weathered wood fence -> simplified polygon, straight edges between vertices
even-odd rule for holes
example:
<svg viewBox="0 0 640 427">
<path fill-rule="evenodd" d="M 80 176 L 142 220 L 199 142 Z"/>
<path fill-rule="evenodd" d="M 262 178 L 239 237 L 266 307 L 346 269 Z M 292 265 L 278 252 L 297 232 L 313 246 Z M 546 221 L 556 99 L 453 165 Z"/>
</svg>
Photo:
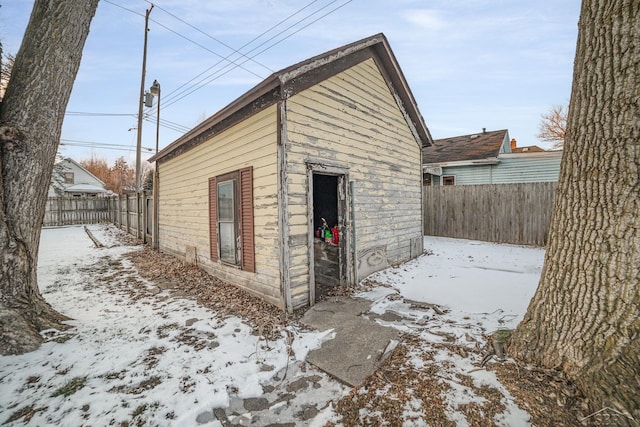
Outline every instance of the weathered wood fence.
<svg viewBox="0 0 640 427">
<path fill-rule="evenodd" d="M 424 186 L 424 234 L 429 235 L 504 243 L 546 246 L 553 205 L 556 183 L 522 183 L 517 184 L 443 186 Z M 153 198 L 151 192 L 140 192 L 105 198 L 48 198 L 43 226 L 54 226 L 111 222 L 128 233 L 146 242 L 152 242 L 153 226 Z"/>
<path fill-rule="evenodd" d="M 43 226 L 59 226 L 79 224 L 88 224 L 108 222 L 112 223 L 128 233 L 146 242 L 152 239 L 153 198 L 151 192 L 138 192 L 116 196 L 100 198 L 87 198 L 57 197 L 49 198 L 47 202 Z"/>
<path fill-rule="evenodd" d="M 84 198 L 62 197 L 49 197 L 47 202 L 43 224 L 43 226 L 60 226 L 78 224 L 90 224 L 106 222 L 112 222 L 112 218 L 111 213 L 114 208 L 114 200 L 111 198 Z"/>
<path fill-rule="evenodd" d="M 153 198 L 151 192 L 143 191 L 142 192 L 130 193 L 115 197 L 115 205 L 113 213 L 112 222 L 117 226 L 128 233 L 142 240 L 146 243 L 152 241 L 153 219 Z"/>
<path fill-rule="evenodd" d="M 424 186 L 424 234 L 427 235 L 514 244 L 544 246 L 547 242 L 555 192 L 556 183 L 522 183 L 516 184 L 441 186 Z"/>
</svg>

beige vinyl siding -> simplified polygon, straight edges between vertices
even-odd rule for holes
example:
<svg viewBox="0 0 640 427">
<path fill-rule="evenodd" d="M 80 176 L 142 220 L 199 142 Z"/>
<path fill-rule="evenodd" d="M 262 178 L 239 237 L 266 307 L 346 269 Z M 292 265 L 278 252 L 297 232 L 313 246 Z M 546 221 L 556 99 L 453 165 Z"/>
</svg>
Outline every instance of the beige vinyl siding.
<svg viewBox="0 0 640 427">
<path fill-rule="evenodd" d="M 291 267 L 298 274 L 290 276 L 294 306 L 304 303 L 308 293 L 309 268 L 308 237 L 308 212 L 306 204 L 307 179 L 305 163 L 306 159 L 324 160 L 333 165 L 343 165 L 348 168 L 350 181 L 356 181 L 354 198 L 357 245 L 358 251 L 385 244 L 389 263 L 395 263 L 410 259 L 410 240 L 422 235 L 421 215 L 422 183 L 420 148 L 392 94 L 373 59 L 370 59 L 287 99 L 287 136 L 289 231 L 292 237 L 290 249 Z M 304 236 L 304 239 L 292 239 L 296 235 Z"/>
<path fill-rule="evenodd" d="M 275 305 L 282 306 L 280 291 L 276 149 L 277 145 L 277 130 L 276 107 L 271 106 L 207 141 L 178 156 L 159 164 L 159 239 L 160 249 L 183 257 L 187 246 L 195 246 L 199 265 L 217 277 L 230 282 L 264 298 Z M 211 261 L 209 243 L 208 178 L 253 165 L 255 260 L 256 272 L 252 273 Z"/>
</svg>

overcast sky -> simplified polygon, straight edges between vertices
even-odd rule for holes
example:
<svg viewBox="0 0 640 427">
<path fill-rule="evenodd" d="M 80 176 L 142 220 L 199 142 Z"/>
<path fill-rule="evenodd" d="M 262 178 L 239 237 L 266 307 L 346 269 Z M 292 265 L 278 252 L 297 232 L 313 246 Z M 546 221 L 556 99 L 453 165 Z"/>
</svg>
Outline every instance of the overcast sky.
<svg viewBox="0 0 640 427">
<path fill-rule="evenodd" d="M 258 0 L 158 0 L 150 13 L 146 89 L 157 79 L 162 87 L 160 149 L 205 118 L 210 116 L 272 73 L 302 60 L 380 32 L 385 33 L 415 97 L 429 130 L 435 139 L 489 130 L 507 129 L 520 146 L 545 144 L 536 139 L 540 117 L 554 105 L 569 103 L 580 4 L 578 0 L 542 0 L 535 2 L 520 0 Z M 135 158 L 136 132 L 144 31 L 144 15 L 151 3 L 141 0 L 101 0 L 87 42 L 64 122 L 61 153 L 78 161 L 95 155 L 111 162 L 122 155 L 133 165 Z M 17 53 L 34 2 L 27 0 L 2 0 L 0 10 L 0 36 L 6 53 Z M 142 146 L 155 150 L 155 108 L 151 109 L 143 128 Z M 114 144 L 120 149 L 105 149 L 103 144 Z M 143 151 L 143 159 L 153 154 Z M 245 56 L 233 52 L 239 49 Z"/>
</svg>

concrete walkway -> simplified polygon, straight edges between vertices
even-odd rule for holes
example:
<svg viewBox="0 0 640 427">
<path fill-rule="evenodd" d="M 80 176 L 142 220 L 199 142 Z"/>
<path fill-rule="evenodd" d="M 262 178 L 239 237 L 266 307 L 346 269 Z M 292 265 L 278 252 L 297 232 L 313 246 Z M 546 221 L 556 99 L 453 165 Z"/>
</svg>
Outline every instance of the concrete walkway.
<svg viewBox="0 0 640 427">
<path fill-rule="evenodd" d="M 304 325 L 322 331 L 329 329 L 334 329 L 336 338 L 324 342 L 320 348 L 310 352 L 307 357 L 308 362 L 341 381 L 351 386 L 359 386 L 363 384 L 366 378 L 375 372 L 380 363 L 388 353 L 386 349 L 392 349 L 398 341 L 399 337 L 398 331 L 392 328 L 382 326 L 372 320 L 366 319 L 360 316 L 368 310 L 373 302 L 361 298 L 341 297 L 332 297 L 328 300 L 318 303 L 307 311 L 301 320 Z"/>
</svg>

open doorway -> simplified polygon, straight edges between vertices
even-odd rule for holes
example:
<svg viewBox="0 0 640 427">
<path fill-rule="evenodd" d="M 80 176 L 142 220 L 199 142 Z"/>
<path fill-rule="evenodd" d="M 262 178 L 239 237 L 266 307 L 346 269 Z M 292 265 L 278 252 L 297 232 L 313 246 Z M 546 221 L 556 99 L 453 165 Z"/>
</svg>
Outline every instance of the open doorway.
<svg viewBox="0 0 640 427">
<path fill-rule="evenodd" d="M 346 210 L 345 201 L 345 175 L 332 175 L 313 173 L 312 177 L 313 181 L 312 185 L 313 191 L 311 199 L 313 204 L 312 212 L 313 222 L 313 279 L 311 297 L 312 305 L 318 299 L 327 294 L 332 288 L 346 283 L 344 242 L 345 234 L 344 219 Z"/>
</svg>

